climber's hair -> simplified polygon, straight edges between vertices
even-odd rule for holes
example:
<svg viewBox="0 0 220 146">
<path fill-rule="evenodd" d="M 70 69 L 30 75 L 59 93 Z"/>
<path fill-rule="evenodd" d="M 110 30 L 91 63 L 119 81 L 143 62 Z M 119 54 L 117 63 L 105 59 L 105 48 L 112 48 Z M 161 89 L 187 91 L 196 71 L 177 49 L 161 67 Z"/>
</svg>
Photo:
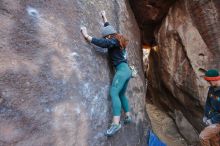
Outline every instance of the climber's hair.
<svg viewBox="0 0 220 146">
<path fill-rule="evenodd" d="M 110 37 L 108 38 L 114 38 L 118 40 L 120 44 L 120 49 L 125 49 L 127 46 L 129 40 L 124 37 L 123 35 L 116 33 L 114 34 L 109 35 Z"/>
</svg>

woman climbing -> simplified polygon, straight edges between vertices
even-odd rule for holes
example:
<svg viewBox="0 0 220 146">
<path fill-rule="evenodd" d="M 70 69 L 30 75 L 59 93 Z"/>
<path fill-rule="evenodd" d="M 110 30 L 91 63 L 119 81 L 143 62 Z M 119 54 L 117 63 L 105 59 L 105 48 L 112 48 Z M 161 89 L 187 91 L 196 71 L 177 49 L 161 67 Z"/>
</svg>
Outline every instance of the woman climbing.
<svg viewBox="0 0 220 146">
<path fill-rule="evenodd" d="M 95 45 L 100 46 L 98 47 L 108 48 L 108 54 L 110 57 L 112 63 L 116 71 L 111 85 L 110 91 L 110 95 L 112 99 L 113 115 L 113 121 L 110 127 L 105 133 L 106 136 L 111 136 L 115 134 L 121 127 L 120 120 L 121 111 L 121 107 L 122 107 L 126 115 L 124 121 L 123 119 L 124 124 L 127 124 L 131 122 L 131 118 L 128 99 L 125 95 L 126 90 L 128 85 L 128 83 L 131 77 L 131 71 L 127 63 L 127 57 L 126 48 L 128 40 L 125 39 L 124 36 L 116 32 L 116 30 L 111 26 L 107 20 L 105 13 L 106 12 L 102 10 L 101 15 L 104 22 L 104 26 L 101 31 L 102 37 L 104 38 L 100 38 L 92 37 L 88 35 L 86 27 L 81 27 L 81 32 L 85 39 Z"/>
</svg>

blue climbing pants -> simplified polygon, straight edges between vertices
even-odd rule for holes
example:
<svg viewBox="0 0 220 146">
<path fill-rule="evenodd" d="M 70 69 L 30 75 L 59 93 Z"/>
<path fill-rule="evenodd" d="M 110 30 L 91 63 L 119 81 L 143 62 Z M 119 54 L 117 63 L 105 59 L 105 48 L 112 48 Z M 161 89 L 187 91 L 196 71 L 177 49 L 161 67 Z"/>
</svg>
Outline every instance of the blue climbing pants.
<svg viewBox="0 0 220 146">
<path fill-rule="evenodd" d="M 128 99 L 125 94 L 128 84 L 129 81 L 131 77 L 131 71 L 127 63 L 126 63 L 123 62 L 116 66 L 116 72 L 114 76 L 110 90 L 110 95 L 112 99 L 113 113 L 114 116 L 120 116 L 121 114 L 121 108 L 123 108 L 124 112 L 128 112 L 130 111 L 129 107 L 129 103 Z"/>
</svg>

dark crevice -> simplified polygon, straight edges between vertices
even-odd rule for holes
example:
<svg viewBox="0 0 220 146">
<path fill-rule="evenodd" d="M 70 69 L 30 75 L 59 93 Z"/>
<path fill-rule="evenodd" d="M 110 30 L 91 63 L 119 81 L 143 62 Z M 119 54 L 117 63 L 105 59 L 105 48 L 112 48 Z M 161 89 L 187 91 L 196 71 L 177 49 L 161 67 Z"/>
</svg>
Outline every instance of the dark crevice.
<svg viewBox="0 0 220 146">
<path fill-rule="evenodd" d="M 5 9 L 0 7 L 0 13 L 2 10 L 3 14 L 5 13 L 6 14 L 11 14 L 9 10 Z"/>
<path fill-rule="evenodd" d="M 208 70 L 201 68 L 199 68 L 198 70 L 203 73 L 204 73 Z"/>
<path fill-rule="evenodd" d="M 202 53 L 201 53 L 198 55 L 203 57 L 206 56 Z"/>
<path fill-rule="evenodd" d="M 140 30 L 141 30 L 142 40 L 143 43 L 151 46 L 155 46 L 157 43 L 154 35 L 160 26 L 163 20 L 167 14 L 170 7 L 172 5 L 177 1 L 175 0 L 163 0 L 155 1 L 151 0 L 143 1 L 129 0 L 130 5 L 134 13 L 136 19 L 138 23 Z"/>
</svg>

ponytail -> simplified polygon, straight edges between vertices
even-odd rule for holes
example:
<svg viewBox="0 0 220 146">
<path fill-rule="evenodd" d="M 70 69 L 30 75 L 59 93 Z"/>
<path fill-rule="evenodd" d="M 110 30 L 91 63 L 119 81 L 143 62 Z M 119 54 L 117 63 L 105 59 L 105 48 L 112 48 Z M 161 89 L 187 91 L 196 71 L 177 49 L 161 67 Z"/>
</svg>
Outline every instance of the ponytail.
<svg viewBox="0 0 220 146">
<path fill-rule="evenodd" d="M 124 37 L 123 35 L 116 33 L 117 34 L 113 34 L 112 37 L 113 38 L 117 39 L 118 40 L 120 45 L 120 49 L 125 49 L 127 46 L 129 40 Z"/>
</svg>

